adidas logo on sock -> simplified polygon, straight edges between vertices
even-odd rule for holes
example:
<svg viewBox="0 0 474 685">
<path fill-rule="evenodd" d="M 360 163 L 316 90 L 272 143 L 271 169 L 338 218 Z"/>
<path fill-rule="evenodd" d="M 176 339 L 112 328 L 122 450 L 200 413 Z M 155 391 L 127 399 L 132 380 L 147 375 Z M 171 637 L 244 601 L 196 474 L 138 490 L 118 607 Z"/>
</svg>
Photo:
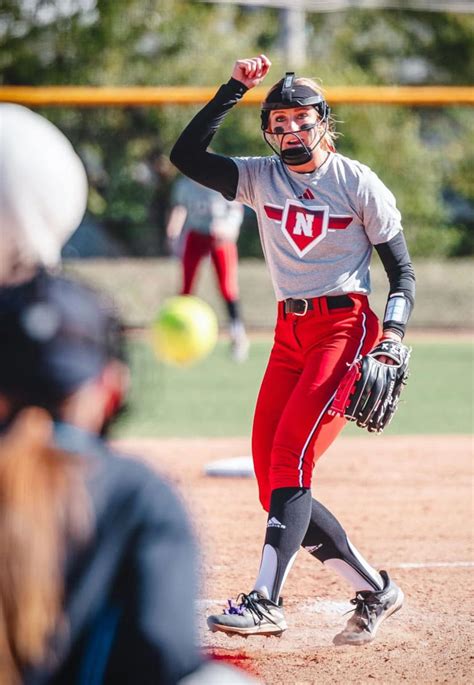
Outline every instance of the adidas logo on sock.
<svg viewBox="0 0 474 685">
<path fill-rule="evenodd" d="M 267 527 L 273 527 L 282 529 L 286 529 L 286 526 L 281 523 L 275 516 L 268 520 Z"/>
</svg>

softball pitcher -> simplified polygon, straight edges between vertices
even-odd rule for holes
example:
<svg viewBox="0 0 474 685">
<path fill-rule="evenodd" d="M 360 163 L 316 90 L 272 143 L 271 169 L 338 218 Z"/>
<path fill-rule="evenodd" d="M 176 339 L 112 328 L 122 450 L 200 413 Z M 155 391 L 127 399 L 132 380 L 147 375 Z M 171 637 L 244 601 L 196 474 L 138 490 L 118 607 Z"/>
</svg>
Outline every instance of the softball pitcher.
<svg viewBox="0 0 474 685">
<path fill-rule="evenodd" d="M 317 83 L 289 72 L 269 90 L 261 108 L 261 129 L 274 154 L 264 157 L 225 157 L 208 152 L 207 147 L 226 114 L 249 90 L 262 82 L 272 65 L 264 54 L 254 58 L 237 60 L 230 79 L 192 120 L 174 146 L 170 159 L 182 172 L 202 184 L 252 207 L 257 215 L 261 241 L 278 303 L 274 343 L 256 404 L 252 441 L 253 456 L 262 507 L 269 513 L 259 573 L 250 594 L 241 594 L 222 614 L 208 617 L 210 630 L 245 635 L 279 634 L 288 627 L 278 598 L 300 546 L 345 579 L 354 588 L 354 611 L 345 628 L 334 639 L 335 644 L 364 644 L 373 640 L 382 621 L 402 607 L 403 594 L 386 572 L 374 569 L 351 543 L 340 523 L 311 493 L 313 466 L 344 427 L 345 418 L 330 410 L 338 387 L 353 361 L 371 352 L 384 364 L 392 364 L 389 351 L 401 343 L 414 300 L 415 280 L 395 198 L 369 167 L 336 153 L 334 128 L 329 108 Z M 374 246 L 383 263 L 391 287 L 382 324 L 369 307 L 370 280 L 369 265 Z"/>
</svg>

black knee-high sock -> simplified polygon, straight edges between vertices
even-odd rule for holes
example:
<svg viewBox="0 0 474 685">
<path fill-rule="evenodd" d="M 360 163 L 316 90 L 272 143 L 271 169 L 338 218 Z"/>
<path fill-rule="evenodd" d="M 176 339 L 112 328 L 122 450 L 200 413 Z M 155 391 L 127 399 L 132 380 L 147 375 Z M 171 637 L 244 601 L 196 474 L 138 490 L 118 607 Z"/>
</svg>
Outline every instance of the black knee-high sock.
<svg viewBox="0 0 474 685">
<path fill-rule="evenodd" d="M 266 592 L 272 601 L 277 602 L 283 583 L 301 544 L 308 527 L 311 513 L 311 493 L 309 489 L 295 488 L 279 488 L 272 492 L 267 524 L 267 528 L 259 575 L 254 588 Z"/>
<path fill-rule="evenodd" d="M 233 301 L 226 301 L 226 305 L 227 311 L 230 321 L 240 321 L 240 306 L 238 300 Z"/>
<path fill-rule="evenodd" d="M 312 499 L 310 520 L 307 531 L 302 542 L 302 546 L 320 561 L 333 568 L 356 586 L 358 582 L 357 575 L 360 579 L 359 585 L 356 589 L 365 589 L 366 584 L 376 590 L 382 589 L 383 584 L 377 571 L 370 566 L 361 556 L 350 542 L 342 526 L 329 510 L 316 500 Z"/>
</svg>

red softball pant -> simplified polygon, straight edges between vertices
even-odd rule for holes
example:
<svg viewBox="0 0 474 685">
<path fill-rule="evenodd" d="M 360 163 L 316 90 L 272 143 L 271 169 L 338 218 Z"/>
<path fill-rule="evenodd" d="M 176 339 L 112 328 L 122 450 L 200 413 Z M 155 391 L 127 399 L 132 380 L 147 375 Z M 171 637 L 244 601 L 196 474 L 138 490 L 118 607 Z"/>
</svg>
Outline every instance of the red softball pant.
<svg viewBox="0 0 474 685">
<path fill-rule="evenodd" d="M 191 229 L 186 236 L 182 260 L 183 270 L 183 282 L 181 294 L 191 294 L 199 264 L 204 257 L 210 254 L 216 273 L 219 289 L 225 301 L 234 303 L 238 298 L 238 253 L 236 244 L 232 241 L 220 241 L 213 236 L 200 233 Z"/>
<path fill-rule="evenodd" d="M 256 403 L 252 436 L 252 451 L 261 505 L 268 512 L 271 493 L 274 489 L 286 487 L 310 488 L 314 464 L 332 443 L 347 422 L 341 416 L 329 416 L 328 411 L 338 386 L 348 366 L 358 355 L 367 353 L 380 338 L 381 328 L 377 317 L 369 307 L 367 297 L 351 293 L 354 306 L 341 309 L 328 310 L 326 297 L 314 298 L 314 309 L 303 316 L 284 313 L 283 302 L 279 303 L 274 343 Z"/>
</svg>

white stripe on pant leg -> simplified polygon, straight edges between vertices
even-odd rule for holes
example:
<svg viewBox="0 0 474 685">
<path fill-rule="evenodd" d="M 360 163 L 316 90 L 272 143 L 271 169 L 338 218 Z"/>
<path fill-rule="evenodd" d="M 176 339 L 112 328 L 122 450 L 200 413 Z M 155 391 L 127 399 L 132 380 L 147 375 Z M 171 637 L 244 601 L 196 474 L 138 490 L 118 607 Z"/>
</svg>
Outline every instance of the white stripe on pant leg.
<svg viewBox="0 0 474 685">
<path fill-rule="evenodd" d="M 298 466 L 299 476 L 299 485 L 302 489 L 303 485 L 303 464 L 306 450 L 310 442 L 322 419 L 327 410 L 332 403 L 336 394 L 336 390 L 328 401 L 320 414 L 317 419 L 306 441 L 301 453 L 299 462 Z"/>
<path fill-rule="evenodd" d="M 299 479 L 299 487 L 303 488 L 303 465 L 306 451 L 311 441 L 313 436 L 326 412 L 333 401 L 337 392 L 337 388 L 336 390 L 327 403 L 318 417 L 313 427 L 310 432 L 301 452 L 298 465 Z M 362 315 L 362 328 L 363 330 L 361 339 L 357 350 L 351 363 L 355 361 L 359 355 L 363 346 L 366 337 L 367 331 L 365 323 L 366 321 L 366 316 L 364 312 Z"/>
<path fill-rule="evenodd" d="M 364 344 L 367 333 L 366 324 L 365 326 L 366 319 L 366 315 L 364 312 L 362 315 L 362 324 L 363 332 L 359 346 L 357 351 L 354 357 L 353 362 L 356 360 L 360 353 Z"/>
</svg>

